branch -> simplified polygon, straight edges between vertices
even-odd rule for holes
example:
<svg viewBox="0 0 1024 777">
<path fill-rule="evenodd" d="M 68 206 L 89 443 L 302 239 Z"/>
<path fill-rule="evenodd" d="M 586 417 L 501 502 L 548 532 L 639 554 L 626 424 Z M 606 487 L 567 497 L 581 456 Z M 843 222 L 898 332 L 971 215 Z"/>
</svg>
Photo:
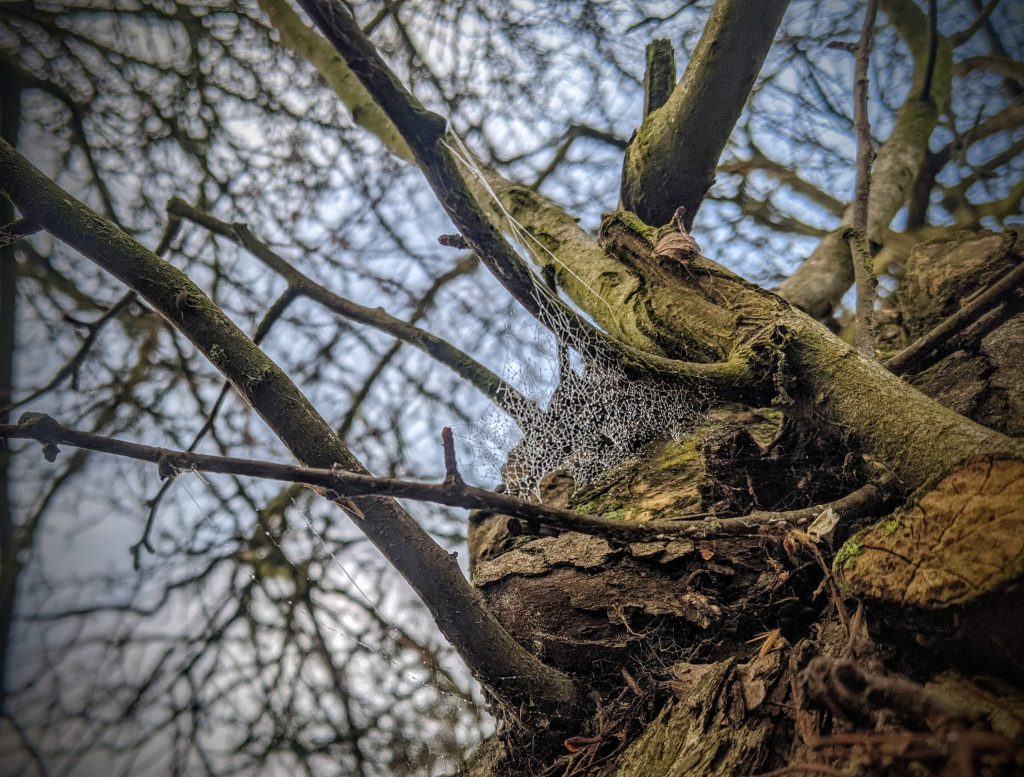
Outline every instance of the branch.
<svg viewBox="0 0 1024 777">
<path fill-rule="evenodd" d="M 68 428 L 46 414 L 25 413 L 17 424 L 0 425 L 0 439 L 30 439 L 42 443 L 45 457 L 52 461 L 59 453 L 58 445 L 66 445 L 157 464 L 163 480 L 191 471 L 227 474 L 308 485 L 332 500 L 343 497 L 387 496 L 474 510 L 483 510 L 519 518 L 556 530 L 585 533 L 624 542 L 689 539 L 755 534 L 770 525 L 803 526 L 830 508 L 845 520 L 868 514 L 886 502 L 889 487 L 883 477 L 834 502 L 791 511 L 753 513 L 743 516 L 721 518 L 705 513 L 640 523 L 630 523 L 525 500 L 467 485 L 459 475 L 450 429 L 442 432 L 446 476 L 441 483 L 428 483 L 349 472 L 336 468 L 314 468 L 184 451 L 140 444 Z"/>
<path fill-rule="evenodd" d="M 389 119 L 328 42 L 319 36 L 309 35 L 309 29 L 287 0 L 259 0 L 259 5 L 281 37 L 281 43 L 298 56 L 311 63 L 346 106 L 354 122 L 376 136 L 392 154 L 407 162 L 413 162 L 412 153 Z"/>
<path fill-rule="evenodd" d="M 624 151 L 627 146 L 626 142 L 611 133 L 594 128 L 587 125 L 572 124 L 563 136 L 559 145 L 548 164 L 537 174 L 530 187 L 534 191 L 538 190 L 545 180 L 553 174 L 565 159 L 569 150 L 578 138 L 587 138 L 596 140 Z"/>
<path fill-rule="evenodd" d="M 133 567 L 137 572 L 141 567 L 141 552 L 143 547 L 151 553 L 155 552 L 149 538 L 160 505 L 172 482 L 169 478 L 153 498 L 146 500 L 149 510 L 141 538 L 129 548 L 133 558 Z M 269 331 L 285 312 L 298 293 L 293 287 L 288 287 L 267 310 L 253 334 L 253 342 L 258 346 Z M 190 453 L 197 448 L 208 432 L 212 430 L 217 417 L 231 389 L 231 384 L 225 381 L 209 412 L 187 448 Z"/>
<path fill-rule="evenodd" d="M 789 186 L 793 190 L 836 216 L 841 217 L 845 210 L 845 204 L 800 176 L 791 168 L 769 157 L 748 140 L 753 149 L 753 155 L 749 161 L 736 160 L 719 165 L 719 170 L 726 173 L 746 174 L 751 170 L 758 170 Z"/>
<path fill-rule="evenodd" d="M 957 47 L 966 42 L 976 34 L 988 20 L 992 12 L 994 11 L 1000 0 L 990 0 L 987 4 L 964 30 L 955 33 L 950 36 L 950 40 L 953 46 Z"/>
<path fill-rule="evenodd" d="M 977 341 L 1005 320 L 1013 311 L 1012 305 L 1003 305 L 1019 288 L 1024 281 L 1024 262 L 1007 273 L 996 283 L 969 301 L 965 306 L 936 326 L 909 346 L 884 363 L 891 372 L 898 375 L 919 373 L 924 363 L 933 363 L 955 351 L 964 348 L 967 344 L 959 335 L 981 319 L 985 319 L 986 326 L 971 329 L 971 341 Z"/>
<path fill-rule="evenodd" d="M 600 331 L 564 303 L 538 280 L 481 209 L 460 172 L 459 161 L 470 170 L 476 165 L 473 160 L 455 151 L 446 140 L 447 122 L 440 116 L 427 110 L 405 89 L 361 31 L 348 11 L 331 0 L 301 0 L 301 4 L 324 35 L 344 58 L 377 103 L 382 106 L 413 152 L 418 164 L 439 201 L 469 245 L 513 297 L 543 325 L 578 342 L 610 350 L 632 369 L 669 377 L 702 381 L 720 389 L 734 389 L 738 382 L 749 382 L 749 373 L 732 361 L 710 364 L 684 362 L 648 353 L 627 343 L 620 342 Z M 519 234 L 524 240 L 535 239 L 526 234 Z"/>
<path fill-rule="evenodd" d="M 879 0 L 869 0 L 857 48 L 854 88 L 854 125 L 857 137 L 857 170 L 852 220 L 854 225 L 845 235 L 850 247 L 857 291 L 856 308 L 856 344 L 859 352 L 874 358 L 874 314 L 875 290 L 877 283 L 872 266 L 870 248 L 867 235 L 869 198 L 871 185 L 871 168 L 874 156 L 872 148 L 867 106 L 868 92 L 868 67 Z M 930 85 L 931 77 L 930 72 L 934 64 L 934 50 L 929 53 L 929 72 L 925 81 Z"/>
<path fill-rule="evenodd" d="M 925 224 L 927 210 L 930 203 L 930 196 L 940 172 L 952 159 L 965 160 L 967 149 L 976 143 L 994 134 L 1007 130 L 1012 130 L 1024 123 L 1024 103 L 1017 102 L 1011 104 L 998 113 L 991 116 L 972 127 L 957 137 L 938 151 L 927 153 L 924 162 L 918 172 L 912 188 L 907 215 L 907 229 L 915 229 Z"/>
<path fill-rule="evenodd" d="M 912 0 L 882 0 L 884 11 L 910 49 L 914 65 L 913 81 L 907 102 L 899 109 L 892 131 L 880 148 L 875 161 L 871 194 L 868 203 L 867 234 L 869 241 L 884 243 L 885 234 L 892 220 L 907 201 L 915 180 L 923 168 L 929 140 L 949 98 L 951 86 L 951 48 L 947 40 L 939 35 L 937 55 L 932 74 L 929 101 L 920 101 L 928 68 L 929 35 L 927 19 Z M 847 209 L 839 229 L 824 239 L 794 273 L 778 288 L 777 293 L 813 317 L 820 319 L 826 317 L 855 280 L 848 246 L 844 238 L 845 229 L 853 225 L 853 204 Z"/>
<path fill-rule="evenodd" d="M 676 70 L 674 50 L 671 41 L 667 39 L 657 39 L 649 43 L 646 49 L 646 64 L 644 76 L 644 97 L 643 116 L 646 117 L 666 103 L 671 95 L 676 83 Z"/>
<path fill-rule="evenodd" d="M 285 279 L 297 294 L 315 301 L 340 316 L 375 328 L 416 347 L 469 382 L 517 421 L 540 411 L 535 403 L 465 352 L 437 336 L 388 314 L 381 308 L 364 306 L 344 298 L 311 279 L 253 235 L 246 225 L 239 223 L 230 224 L 214 217 L 175 197 L 168 202 L 167 211 L 169 215 L 191 221 L 235 243 L 248 251 L 262 263 Z"/>
<path fill-rule="evenodd" d="M 32 235 L 39 231 L 39 227 L 35 225 L 28 219 L 23 218 L 8 224 L 0 226 L 0 248 L 5 248 L 16 243 L 22 239 Z"/>
<path fill-rule="evenodd" d="M 756 77 L 760 71 L 790 0 L 717 0 L 682 78 L 664 105 L 647 115 L 630 144 L 624 159 L 622 182 L 622 207 L 636 213 L 645 223 L 657 226 L 669 223 L 678 207 L 686 207 L 686 229 L 690 229 L 704 196 L 713 182 L 716 165 L 747 100 Z"/>
<path fill-rule="evenodd" d="M 928 51 L 924 77 L 921 91 L 920 100 L 927 102 L 931 100 L 931 88 L 935 70 L 939 39 L 938 26 L 938 18 L 937 0 L 929 0 L 928 23 Z"/>
<path fill-rule="evenodd" d="M 84 324 L 87 334 L 72 358 L 62 366 L 46 384 L 21 399 L 13 401 L 2 409 L 10 411 L 33 401 L 55 389 L 70 376 L 72 380 L 72 388 L 78 390 L 78 372 L 106 324 L 118 316 L 135 301 L 135 294 L 129 291 L 116 300 L 102 315 L 92 322 L 77 322 Z"/>
<path fill-rule="evenodd" d="M 1006 57 L 991 55 L 981 55 L 967 58 L 956 63 L 953 69 L 956 75 L 963 76 L 977 69 L 983 69 L 1000 75 L 1017 83 L 1024 83 L 1024 63 L 1016 61 Z"/>
<path fill-rule="evenodd" d="M 187 337 L 216 366 L 300 461 L 317 469 L 338 467 L 360 475 L 367 472 L 287 375 L 251 341 L 193 281 L 61 189 L 16 152 L 10 144 L 0 140 L 0 187 L 21 212 L 37 220 L 46 230 L 128 285 Z M 574 684 L 563 674 L 547 666 L 523 649 L 487 610 L 453 558 L 440 546 L 393 500 L 365 497 L 355 502 L 363 516 L 355 523 L 424 600 L 440 629 L 480 681 L 505 703 L 517 705 L 530 699 L 542 719 L 564 719 L 576 715 L 580 700 Z"/>
<path fill-rule="evenodd" d="M 607 255 L 573 217 L 528 186 L 511 182 L 489 167 L 471 158 L 472 174 L 464 181 L 471 194 L 495 224 L 507 234 L 544 248 L 533 253 L 533 260 L 540 266 L 556 266 L 559 287 L 600 326 L 612 336 L 639 349 L 655 353 L 662 352 L 637 313 L 629 314 L 641 282 L 612 257 Z M 306 27 L 285 0 L 261 0 L 275 25 L 280 23 L 283 42 L 317 70 L 342 102 L 361 119 L 373 115 L 384 120 L 364 123 L 364 127 L 390 148 L 398 134 L 395 124 L 385 115 L 328 40 L 315 29 Z M 588 130 L 586 135 L 617 144 L 618 140 L 602 133 L 596 134 Z M 406 156 L 396 152 L 400 158 L 411 159 L 411 152 Z"/>
</svg>

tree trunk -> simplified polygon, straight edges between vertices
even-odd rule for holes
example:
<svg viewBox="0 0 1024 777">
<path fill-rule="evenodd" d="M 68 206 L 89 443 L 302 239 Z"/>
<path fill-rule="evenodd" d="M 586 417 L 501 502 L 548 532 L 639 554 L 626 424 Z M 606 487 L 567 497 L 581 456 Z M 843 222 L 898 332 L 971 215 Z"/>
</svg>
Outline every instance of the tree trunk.
<svg viewBox="0 0 1024 777">
<path fill-rule="evenodd" d="M 557 753 L 534 754 L 546 768 L 556 762 L 566 774 L 653 775 L 753 774 L 806 763 L 861 774 L 960 773 L 940 770 L 970 762 L 973 774 L 1011 774 L 1022 766 L 1017 737 L 1023 732 L 1021 582 L 1024 558 L 1024 466 L 1019 443 L 999 432 L 1018 432 L 1024 422 L 1024 382 L 1017 367 L 1024 317 L 1019 310 L 970 349 L 957 351 L 912 380 L 947 404 L 1001 431 L 970 422 L 840 344 L 801 314 L 696 258 L 677 278 L 713 279 L 716 295 L 693 293 L 703 280 L 686 286 L 686 302 L 672 309 L 700 318 L 707 328 L 710 308 L 700 312 L 698 300 L 718 307 L 748 293 L 748 312 L 759 304 L 771 304 L 774 324 L 788 329 L 786 350 L 793 373 L 821 377 L 797 382 L 775 396 L 777 409 L 719 408 L 684 440 L 659 439 L 567 499 L 564 489 L 542 482 L 540 499 L 637 523 L 709 510 L 791 509 L 837 497 L 865 475 L 863 456 L 886 462 L 913 497 L 893 513 L 855 524 L 842 520 L 822 536 L 806 525 L 767 524 L 741 535 L 619 544 L 576 533 L 532 537 L 529 527 L 503 516 L 477 515 L 471 525 L 473 580 L 499 619 L 543 660 L 599 690 L 606 702 Z M 908 266 L 903 293 L 887 305 L 884 346 L 898 350 L 953 311 L 958 302 L 1020 263 L 1021 235 L 972 235 L 918 248 Z M 470 774 L 541 773 L 541 763 L 494 743 L 480 750 Z M 637 233 L 617 234 L 618 222 L 605 223 L 604 240 L 624 255 Z M 969 397 L 948 389 L 963 369 L 979 372 Z M 842 418 L 853 435 L 826 432 Z M 929 763 L 937 772 L 908 772 Z"/>
</svg>

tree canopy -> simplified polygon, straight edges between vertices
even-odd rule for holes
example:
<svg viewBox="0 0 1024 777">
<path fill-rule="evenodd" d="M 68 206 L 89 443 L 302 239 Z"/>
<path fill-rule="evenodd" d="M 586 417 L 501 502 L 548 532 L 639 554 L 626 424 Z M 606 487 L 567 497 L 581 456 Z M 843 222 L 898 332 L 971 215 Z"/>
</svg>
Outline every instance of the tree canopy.
<svg viewBox="0 0 1024 777">
<path fill-rule="evenodd" d="M 1006 716 L 1019 696 L 1021 641 L 995 627 L 1020 618 L 1020 546 L 1024 392 L 1019 380 L 1021 201 L 1024 196 L 1024 20 L 1012 2 L 886 0 L 829 4 L 792 0 L 489 2 L 271 0 L 14 3 L 0 5 L 0 401 L 5 448 L 0 453 L 0 757 L 18 773 L 283 773 L 384 775 L 454 773 L 484 740 L 502 769 L 551 774 L 656 773 L 644 737 L 721 664 L 743 661 L 744 691 L 795 711 L 781 746 L 758 724 L 731 739 L 723 763 L 747 773 L 797 767 L 821 737 L 887 731 L 874 704 L 841 696 L 854 685 L 929 711 L 926 685 L 939 671 L 971 672 L 924 657 L 890 660 L 904 642 L 860 625 L 910 620 L 919 635 L 955 620 L 985 635 L 979 653 L 1009 689 L 989 705 Z M 1021 757 L 1011 727 L 971 725 L 981 768 L 1012 770 Z M 919 760 L 895 755 L 901 768 L 947 768 L 956 758 L 929 739 Z M 688 709 L 684 726 L 729 726 Z M 551 591 L 572 590 L 572 615 Z"/>
</svg>

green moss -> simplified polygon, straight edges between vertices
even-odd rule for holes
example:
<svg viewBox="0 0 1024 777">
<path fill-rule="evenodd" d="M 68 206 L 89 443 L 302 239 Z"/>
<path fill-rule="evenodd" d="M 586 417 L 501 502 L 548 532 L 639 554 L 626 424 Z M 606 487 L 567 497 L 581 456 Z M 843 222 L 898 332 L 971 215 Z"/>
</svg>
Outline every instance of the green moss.
<svg viewBox="0 0 1024 777">
<path fill-rule="evenodd" d="M 618 222 L 625 229 L 644 238 L 653 245 L 657 236 L 658 229 L 649 225 L 644 222 L 635 214 L 629 211 L 618 211 L 610 217 Z"/>
<path fill-rule="evenodd" d="M 856 536 L 846 541 L 837 553 L 833 565 L 834 570 L 838 570 L 844 567 L 850 567 L 856 558 L 863 550 L 863 545 Z"/>
<path fill-rule="evenodd" d="M 878 531 L 885 536 L 890 536 L 894 534 L 902 528 L 902 521 L 898 519 L 889 519 L 882 522 L 878 527 Z"/>
<path fill-rule="evenodd" d="M 648 468 L 656 472 L 671 468 L 692 466 L 700 463 L 700 458 L 696 445 L 696 438 L 692 435 L 680 444 L 669 440 L 660 449 L 655 451 L 655 455 Z"/>
</svg>

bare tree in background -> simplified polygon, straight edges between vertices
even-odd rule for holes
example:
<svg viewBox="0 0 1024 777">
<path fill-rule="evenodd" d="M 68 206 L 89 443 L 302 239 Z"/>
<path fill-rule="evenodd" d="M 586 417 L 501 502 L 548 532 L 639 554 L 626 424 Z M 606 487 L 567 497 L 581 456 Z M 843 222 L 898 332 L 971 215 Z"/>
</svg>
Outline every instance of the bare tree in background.
<svg viewBox="0 0 1024 777">
<path fill-rule="evenodd" d="M 14 773 L 475 774 L 1011 774 L 1022 767 L 1020 572 L 1024 541 L 1021 231 L 1024 18 L 1010 1 L 815 3 L 768 1 L 507 4 L 261 0 L 238 4 L 5 3 L 0 10 L 0 225 L 0 402 L 6 447 L 0 460 L 0 761 Z"/>
</svg>

